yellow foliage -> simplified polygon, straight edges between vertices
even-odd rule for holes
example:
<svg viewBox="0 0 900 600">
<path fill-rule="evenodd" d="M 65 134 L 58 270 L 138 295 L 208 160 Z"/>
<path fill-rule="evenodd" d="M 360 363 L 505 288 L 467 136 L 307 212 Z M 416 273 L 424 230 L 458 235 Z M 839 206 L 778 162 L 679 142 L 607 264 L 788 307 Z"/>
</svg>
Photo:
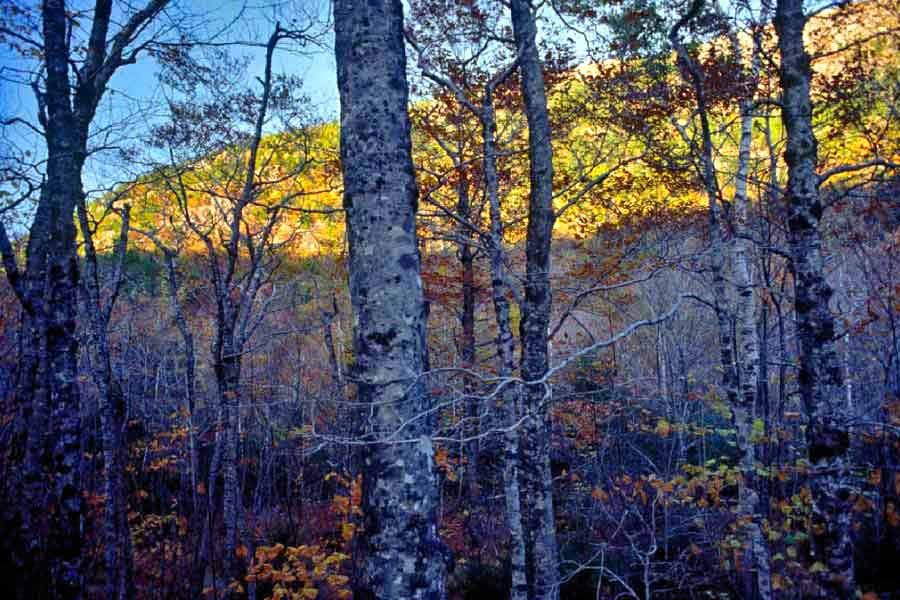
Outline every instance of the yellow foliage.
<svg viewBox="0 0 900 600">
<path fill-rule="evenodd" d="M 668 437 L 670 433 L 672 428 L 668 421 L 664 419 L 660 419 L 656 425 L 655 432 L 660 436 L 664 438 Z"/>
<path fill-rule="evenodd" d="M 270 600 L 301 599 L 310 599 L 317 598 L 321 591 L 326 598 L 348 598 L 352 595 L 346 587 L 349 581 L 349 577 L 340 572 L 349 555 L 339 552 L 328 553 L 319 545 L 305 545 L 294 547 L 286 547 L 280 543 L 273 546 L 261 546 L 257 548 L 254 564 L 250 568 L 245 579 L 248 582 L 269 583 L 273 585 L 273 591 Z"/>
<path fill-rule="evenodd" d="M 342 524 L 341 529 L 341 535 L 342 539 L 346 542 L 350 542 L 354 536 L 355 530 L 355 524 L 347 522 Z"/>
</svg>

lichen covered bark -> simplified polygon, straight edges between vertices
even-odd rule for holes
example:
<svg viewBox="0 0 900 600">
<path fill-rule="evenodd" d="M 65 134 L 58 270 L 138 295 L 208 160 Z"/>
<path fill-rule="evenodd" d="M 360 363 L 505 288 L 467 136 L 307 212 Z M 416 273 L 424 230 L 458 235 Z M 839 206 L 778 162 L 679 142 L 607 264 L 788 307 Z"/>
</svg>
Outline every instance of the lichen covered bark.
<svg viewBox="0 0 900 600">
<path fill-rule="evenodd" d="M 818 188 L 817 159 L 817 141 L 812 127 L 811 78 L 810 58 L 804 47 L 803 34 L 806 22 L 802 0 L 779 0 L 776 7 L 775 25 L 781 54 L 782 117 L 787 134 L 785 159 L 788 169 L 788 181 L 785 198 L 788 214 L 788 239 L 794 275 L 797 336 L 799 351 L 799 391 L 809 419 L 807 434 L 808 451 L 813 470 L 811 482 L 814 504 L 813 537 L 817 558 L 827 568 L 822 570 L 820 597 L 850 597 L 855 589 L 850 518 L 851 491 L 849 484 L 849 434 L 846 415 L 840 410 L 842 375 L 835 347 L 835 325 L 829 306 L 832 290 L 825 277 L 820 224 L 823 210 Z"/>
<path fill-rule="evenodd" d="M 349 283 L 355 321 L 355 371 L 359 400 L 370 405 L 366 436 L 370 438 L 363 476 L 366 553 L 363 570 L 364 597 L 383 598 L 435 599 L 444 597 L 445 552 L 437 531 L 437 482 L 431 437 L 430 399 L 421 376 L 428 362 L 425 335 L 426 315 L 415 226 L 417 191 L 412 165 L 402 10 L 400 0 L 375 0 L 364 3 L 340 0 L 334 4 L 336 54 L 341 105 L 341 157 L 349 249 Z"/>
<path fill-rule="evenodd" d="M 536 40 L 535 16 L 529 0 L 513 0 L 510 4 L 529 134 L 530 189 L 526 246 L 526 278 L 520 330 L 522 349 L 520 368 L 522 378 L 527 382 L 535 382 L 544 378 L 549 366 L 548 330 L 552 303 L 550 281 L 552 233 L 555 217 L 552 200 L 553 192 L 553 161 L 550 126 L 545 86 Z M 529 506 L 527 517 L 530 536 L 530 569 L 533 576 L 532 594 L 535 599 L 551 599 L 559 597 L 559 572 L 550 463 L 550 432 L 548 387 L 542 383 L 525 386 L 525 404 L 530 416 L 526 423 L 523 439 L 523 478 Z"/>
</svg>

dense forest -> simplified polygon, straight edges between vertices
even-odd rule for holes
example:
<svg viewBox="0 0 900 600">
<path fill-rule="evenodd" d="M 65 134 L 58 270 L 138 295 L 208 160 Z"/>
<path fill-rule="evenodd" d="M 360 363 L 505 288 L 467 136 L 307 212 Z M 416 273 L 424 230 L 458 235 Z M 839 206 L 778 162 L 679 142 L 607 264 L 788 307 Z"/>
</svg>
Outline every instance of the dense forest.
<svg viewBox="0 0 900 600">
<path fill-rule="evenodd" d="M 709 0 L 287 0 L 211 3 L 188 0 L 4 0 L 0 5 L 0 395 L 0 570 L 5 597 L 20 599 L 691 599 L 900 598 L 900 11 L 895 1 Z"/>
</svg>

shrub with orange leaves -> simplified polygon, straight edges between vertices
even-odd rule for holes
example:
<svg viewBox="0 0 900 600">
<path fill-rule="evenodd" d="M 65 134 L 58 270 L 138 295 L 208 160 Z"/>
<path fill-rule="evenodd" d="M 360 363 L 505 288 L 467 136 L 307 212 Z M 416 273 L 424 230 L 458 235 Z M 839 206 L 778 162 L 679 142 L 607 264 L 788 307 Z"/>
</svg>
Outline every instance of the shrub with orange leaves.
<svg viewBox="0 0 900 600">
<path fill-rule="evenodd" d="M 350 558 L 347 554 L 336 552 L 329 552 L 319 545 L 303 545 L 296 547 L 286 547 L 282 544 L 258 547 L 253 562 L 246 577 L 248 583 L 271 586 L 271 592 L 263 597 L 269 600 L 329 600 L 336 599 L 345 600 L 352 597 L 352 592 L 348 586 L 349 577 L 341 573 L 341 566 Z"/>
</svg>

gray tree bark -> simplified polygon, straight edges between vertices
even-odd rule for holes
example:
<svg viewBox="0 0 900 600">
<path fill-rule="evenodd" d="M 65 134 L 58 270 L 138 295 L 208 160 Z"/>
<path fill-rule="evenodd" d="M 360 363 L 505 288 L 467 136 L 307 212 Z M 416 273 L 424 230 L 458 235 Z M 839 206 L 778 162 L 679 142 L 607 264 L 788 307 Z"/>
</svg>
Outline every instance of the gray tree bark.
<svg viewBox="0 0 900 600">
<path fill-rule="evenodd" d="M 812 127 L 811 78 L 810 58 L 804 46 L 803 35 L 806 22 L 802 0 L 779 0 L 776 5 L 775 25 L 781 57 L 782 117 L 787 135 L 785 159 L 788 169 L 788 181 L 785 197 L 788 213 L 788 240 L 794 275 L 796 324 L 799 350 L 799 392 L 809 420 L 807 432 L 808 451 L 813 470 L 811 485 L 813 496 L 813 539 L 817 559 L 826 567 L 820 577 L 820 597 L 851 597 L 855 590 L 851 521 L 848 454 L 850 438 L 846 420 L 840 409 L 842 374 L 835 346 L 835 325 L 829 306 L 832 290 L 825 277 L 821 227 L 823 208 L 819 194 L 819 177 L 817 173 L 817 141 Z"/>
<path fill-rule="evenodd" d="M 458 243 L 458 255 L 461 269 L 462 297 L 462 305 L 459 319 L 462 332 L 460 343 L 460 358 L 464 368 L 469 369 L 474 368 L 476 357 L 475 315 L 476 294 L 475 273 L 474 231 L 464 223 L 457 228 L 460 239 Z M 464 445 L 464 451 L 467 461 L 465 475 L 467 492 L 475 499 L 479 495 L 478 464 L 479 445 L 477 435 L 479 428 L 480 401 L 476 398 L 466 397 L 465 414 L 469 424 L 462 432 L 471 439 Z M 457 214 L 466 221 L 470 219 L 472 211 L 468 180 L 464 170 L 460 170 L 459 175 L 460 180 L 457 186 Z"/>
<path fill-rule="evenodd" d="M 80 178 L 87 155 L 88 132 L 111 75 L 121 66 L 135 60 L 136 51 L 125 57 L 126 48 L 166 4 L 168 0 L 152 0 L 125 20 L 115 36 L 109 37 L 113 0 L 96 0 L 83 62 L 71 62 L 69 20 L 64 0 L 43 0 L 41 7 L 41 32 L 43 43 L 44 88 L 35 87 L 39 117 L 47 148 L 46 177 L 42 187 L 34 222 L 29 230 L 24 272 L 20 273 L 8 244 L 3 244 L 4 264 L 8 279 L 24 309 L 22 332 L 23 349 L 17 397 L 28 433 L 22 476 L 21 536 L 26 557 L 21 595 L 34 596 L 45 590 L 53 597 L 82 598 L 84 581 L 81 560 L 83 507 L 80 477 L 80 400 L 77 375 L 78 342 L 76 330 L 79 275 L 73 214 L 84 195 Z M 44 504 L 45 470 L 52 476 L 51 509 Z M 50 519 L 48 539 L 43 539 L 39 521 Z M 71 70 L 78 71 L 74 84 Z"/>
<path fill-rule="evenodd" d="M 193 596 L 201 596 L 209 554 L 209 537 L 210 518 L 214 505 L 214 488 L 207 487 L 207 502 L 201 505 L 198 492 L 199 451 L 194 421 L 196 406 L 196 358 L 193 334 L 178 297 L 180 286 L 176 262 L 176 252 L 162 243 L 157 237 L 150 236 L 163 256 L 166 271 L 166 279 L 174 321 L 182 340 L 182 350 L 185 373 L 185 400 L 188 413 L 188 435 L 190 458 L 193 518 L 202 522 L 201 534 L 193 553 L 190 588 Z M 216 468 L 211 465 L 211 471 Z M 211 478 L 214 484 L 216 478 Z"/>
<path fill-rule="evenodd" d="M 542 380 L 549 367 L 548 332 L 552 302 L 550 282 L 552 232 L 555 219 L 553 204 L 553 155 L 545 86 L 536 40 L 536 23 L 530 0 L 512 0 L 510 6 L 529 135 L 530 188 L 526 245 L 526 274 L 520 333 L 522 347 L 520 366 L 521 376 L 526 382 Z M 527 520 L 531 539 L 529 568 L 532 575 L 531 595 L 537 600 L 559 598 L 559 569 L 550 463 L 550 447 L 549 384 L 525 385 L 524 396 L 529 418 L 526 422 L 523 444 L 525 494 L 529 501 Z"/>
<path fill-rule="evenodd" d="M 738 516 L 744 523 L 744 542 L 746 546 L 748 576 L 744 591 L 745 597 L 769 600 L 772 596 L 771 565 L 769 548 L 762 529 L 762 524 L 766 511 L 759 493 L 760 483 L 756 477 L 757 451 L 757 435 L 765 432 L 765 420 L 756 421 L 760 411 L 758 399 L 760 364 L 760 346 L 756 315 L 757 303 L 752 260 L 754 247 L 751 238 L 751 207 L 748 190 L 755 103 L 755 91 L 761 66 L 761 43 L 755 34 L 747 76 L 753 91 L 740 101 L 740 129 L 734 199 L 734 234 L 732 248 L 733 273 L 738 289 L 736 309 L 738 348 L 737 370 L 739 383 L 738 398 L 733 410 L 737 432 L 737 441 L 741 456 L 740 466 L 742 479 L 739 489 Z M 733 29 L 731 33 L 732 47 L 739 64 L 744 64 L 740 58 L 742 53 L 737 33 Z M 763 431 L 753 430 L 756 422 L 763 422 Z"/>
<path fill-rule="evenodd" d="M 126 446 L 124 437 L 126 402 L 120 383 L 113 370 L 108 336 L 107 332 L 112 312 L 122 284 L 125 257 L 129 232 L 129 207 L 124 207 L 119 240 L 115 252 L 115 268 L 112 276 L 110 297 L 104 302 L 101 297 L 101 286 L 97 254 L 83 196 L 78 203 L 77 210 L 84 248 L 84 269 L 83 287 L 85 294 L 92 377 L 99 391 L 102 446 L 104 465 L 104 557 L 106 565 L 105 596 L 111 599 L 125 599 L 135 597 L 131 535 L 127 519 L 128 508 L 125 478 Z"/>
<path fill-rule="evenodd" d="M 496 340 L 498 359 L 498 373 L 501 378 L 512 377 L 515 371 L 515 342 L 511 323 L 510 296 L 514 295 L 506 270 L 507 257 L 504 248 L 504 226 L 501 209 L 497 163 L 496 116 L 494 93 L 515 71 L 517 61 L 492 77 L 484 86 L 481 106 L 479 107 L 468 99 L 463 89 L 451 81 L 424 68 L 423 75 L 453 92 L 460 104 L 478 118 L 482 132 L 482 166 L 490 219 L 490 230 L 483 238 L 488 249 L 491 279 L 491 295 L 498 333 Z M 510 537 L 511 600 L 525 600 L 528 596 L 526 548 L 520 487 L 520 387 L 505 383 L 500 393 L 503 417 L 507 428 L 504 433 L 503 454 L 503 476 L 506 516 Z"/>
<path fill-rule="evenodd" d="M 753 275 L 751 265 L 752 242 L 747 239 L 749 232 L 745 226 L 749 216 L 749 201 L 747 187 L 753 117 L 753 100 L 749 99 L 741 103 L 741 130 L 739 142 L 738 170 L 736 179 L 734 203 L 737 221 L 735 228 L 736 234 L 733 249 L 734 276 L 739 289 L 736 306 L 739 347 L 739 394 L 733 408 L 738 448 L 741 453 L 740 468 L 742 478 L 739 490 L 738 516 L 744 523 L 744 541 L 749 559 L 747 566 L 748 574 L 744 592 L 746 597 L 767 600 L 772 597 L 771 570 L 768 546 L 761 527 L 764 511 L 761 505 L 756 476 L 757 452 L 754 424 L 757 413 L 757 397 L 760 357 Z"/>
<path fill-rule="evenodd" d="M 743 223 L 735 223 L 735 235 L 730 246 L 726 244 L 726 234 L 722 210 L 723 201 L 716 173 L 703 72 L 680 40 L 679 30 L 698 17 L 704 0 L 694 0 L 689 9 L 671 30 L 669 37 L 675 49 L 685 82 L 693 88 L 701 130 L 701 142 L 699 148 L 686 136 L 697 156 L 700 178 L 707 196 L 709 208 L 710 266 L 713 282 L 713 303 L 717 319 L 723 388 L 732 411 L 738 446 L 741 456 L 739 463 L 741 474 L 737 512 L 746 559 L 741 578 L 742 594 L 748 598 L 771 598 L 770 566 L 767 545 L 762 532 L 759 496 L 756 490 L 756 450 L 753 429 L 755 411 L 759 358 L 752 276 L 749 261 L 752 245 L 744 236 Z M 737 221 L 746 220 L 749 207 L 747 184 L 752 133 L 754 99 L 751 94 L 740 102 L 740 130 L 738 164 L 735 186 L 735 202 L 738 211 Z M 732 303 L 727 293 L 725 274 L 729 257 L 739 289 L 737 301 Z M 732 332 L 732 314 L 736 314 L 738 322 L 737 330 L 743 369 L 739 371 L 735 355 L 735 342 Z M 736 32 L 732 31 L 730 37 L 736 60 L 740 64 L 741 49 Z M 758 71 L 758 49 L 754 49 L 750 78 L 753 85 Z"/>
<path fill-rule="evenodd" d="M 491 81 L 485 89 L 482 106 L 479 116 L 482 124 L 483 148 L 483 167 L 486 195 L 489 203 L 490 225 L 489 244 L 492 299 L 498 332 L 496 343 L 499 360 L 499 375 L 504 378 L 512 376 L 515 370 L 514 339 L 511 325 L 509 296 L 511 292 L 505 274 L 505 259 L 503 247 L 503 225 L 499 194 L 495 142 L 496 128 L 493 89 L 509 75 L 507 71 Z M 506 387 L 501 395 L 505 420 L 508 428 L 504 434 L 504 451 L 503 474 L 507 526 L 510 534 L 510 558 L 511 580 L 510 600 L 525 600 L 528 596 L 526 549 L 519 478 L 520 472 L 519 462 L 520 440 L 518 423 L 519 419 L 518 403 L 519 387 Z"/>
<path fill-rule="evenodd" d="M 355 316 L 355 372 L 359 399 L 371 405 L 367 436 L 373 438 L 364 463 L 363 490 L 366 553 L 362 575 L 365 597 L 380 598 L 439 599 L 445 596 L 445 549 L 439 537 L 437 520 L 438 484 L 431 433 L 433 428 L 430 398 L 421 376 L 427 368 L 426 315 L 416 231 L 417 190 L 412 163 L 402 6 L 400 0 L 374 0 L 366 3 L 338 0 L 334 3 L 335 46 L 341 107 L 341 157 L 349 250 L 349 285 Z"/>
<path fill-rule="evenodd" d="M 683 130 L 681 135 L 691 145 L 698 164 L 698 173 L 708 201 L 709 266 L 712 276 L 713 305 L 717 320 L 720 358 L 722 369 L 722 386 L 730 405 L 735 407 L 738 398 L 737 381 L 733 349 L 732 327 L 725 279 L 726 251 L 721 197 L 713 156 L 712 135 L 708 117 L 708 108 L 702 73 L 680 39 L 680 30 L 698 16 L 705 0 L 694 0 L 689 9 L 670 31 L 669 38 L 676 52 L 684 81 L 693 88 L 700 125 L 701 140 L 699 148 Z"/>
</svg>

